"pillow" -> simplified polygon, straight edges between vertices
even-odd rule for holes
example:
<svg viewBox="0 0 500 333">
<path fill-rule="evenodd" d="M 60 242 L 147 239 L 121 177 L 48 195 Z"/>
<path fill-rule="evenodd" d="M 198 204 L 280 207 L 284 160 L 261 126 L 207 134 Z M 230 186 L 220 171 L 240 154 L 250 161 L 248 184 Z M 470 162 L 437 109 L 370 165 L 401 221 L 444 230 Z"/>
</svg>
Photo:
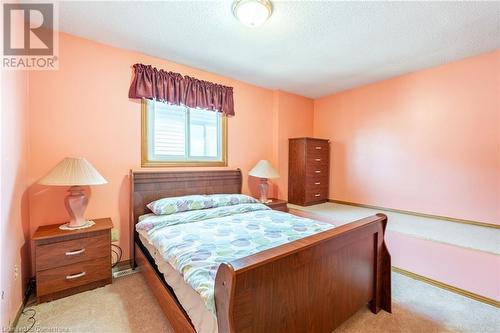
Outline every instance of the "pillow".
<svg viewBox="0 0 500 333">
<path fill-rule="evenodd" d="M 211 199 L 204 195 L 187 195 L 189 196 L 174 197 L 164 198 L 151 202 L 147 206 L 154 214 L 159 215 L 168 215 L 180 212 L 210 208 L 213 207 L 213 203 Z"/>
<path fill-rule="evenodd" d="M 207 197 L 211 199 L 213 202 L 213 207 L 218 207 L 236 205 L 241 204 L 254 203 L 258 203 L 260 202 L 256 199 L 247 195 L 239 194 L 214 194 L 212 195 L 208 195 Z"/>
</svg>

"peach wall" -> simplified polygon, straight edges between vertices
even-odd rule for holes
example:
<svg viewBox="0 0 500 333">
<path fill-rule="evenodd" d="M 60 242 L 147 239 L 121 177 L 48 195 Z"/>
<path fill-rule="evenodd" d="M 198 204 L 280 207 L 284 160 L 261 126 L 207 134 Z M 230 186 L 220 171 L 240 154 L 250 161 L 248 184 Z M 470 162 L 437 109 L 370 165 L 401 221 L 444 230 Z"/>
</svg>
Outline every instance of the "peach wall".
<svg viewBox="0 0 500 333">
<path fill-rule="evenodd" d="M 387 245 L 391 255 L 392 265 L 447 284 L 493 299 L 500 301 L 500 256 L 494 254 L 427 240 L 409 236 L 396 232 L 388 232 L 386 236 Z"/>
<path fill-rule="evenodd" d="M 275 164 L 277 147 L 273 141 L 275 137 L 276 97 L 273 91 L 142 54 L 108 46 L 66 34 L 60 34 L 60 63 L 58 71 L 39 71 L 30 73 L 30 158 L 29 181 L 32 185 L 29 192 L 31 233 L 40 225 L 64 222 L 68 218 L 63 203 L 66 189 L 35 185 L 37 181 L 65 156 L 82 156 L 87 158 L 110 183 L 106 185 L 92 187 L 90 201 L 87 211 L 87 217 L 111 217 L 120 230 L 121 237 L 120 244 L 124 250 L 124 258 L 128 258 L 128 222 L 129 196 L 128 169 L 140 169 L 140 133 L 141 119 L 140 102 L 126 98 L 132 73 L 131 65 L 140 62 L 210 81 L 234 87 L 236 117 L 229 119 L 229 168 L 241 168 L 244 176 L 243 192 L 258 195 L 257 180 L 247 177 L 248 172 L 259 159 L 268 159 Z M 307 121 L 312 133 L 312 101 L 288 94 L 282 98 L 284 105 L 290 105 L 289 99 L 307 104 L 309 115 Z M 304 117 L 294 108 L 291 112 Z"/>
<path fill-rule="evenodd" d="M 288 196 L 288 139 L 295 137 L 313 136 L 313 109 L 314 107 L 313 100 L 308 98 L 299 96 L 281 91 L 277 91 L 276 108 L 276 137 L 278 150 L 276 154 L 276 167 L 280 174 L 280 178 L 274 181 L 278 185 L 277 192 L 277 197 L 287 200 Z"/>
<path fill-rule="evenodd" d="M 314 104 L 314 135 L 332 139 L 332 153 L 330 198 L 339 200 L 497 224 L 500 224 L 500 178 L 499 127 L 500 51 L 497 51 L 376 83 L 347 91 L 316 100 Z"/>
<path fill-rule="evenodd" d="M 0 327 L 7 328 L 13 320 L 22 303 L 24 287 L 29 276 L 29 228 L 27 216 L 27 199 L 25 192 L 27 185 L 27 97 L 28 77 L 26 72 L 18 71 L 1 71 L 2 96 L 0 130 L 1 135 L 0 192 L 0 245 L 1 289 L 4 294 L 1 301 L 0 320 Z"/>
</svg>

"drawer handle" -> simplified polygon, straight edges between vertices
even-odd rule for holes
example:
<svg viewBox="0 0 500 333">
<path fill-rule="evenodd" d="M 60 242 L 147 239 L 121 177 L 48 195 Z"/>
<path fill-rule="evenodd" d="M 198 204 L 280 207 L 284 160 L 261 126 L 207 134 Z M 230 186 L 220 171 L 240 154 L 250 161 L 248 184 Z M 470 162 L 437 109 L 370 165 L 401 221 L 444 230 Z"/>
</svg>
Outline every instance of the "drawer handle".
<svg viewBox="0 0 500 333">
<path fill-rule="evenodd" d="M 320 146 L 316 146 L 315 148 L 316 150 L 320 150 L 323 148 Z"/>
<path fill-rule="evenodd" d="M 316 171 L 314 172 L 318 174 L 322 172 L 320 170 L 316 170 Z"/>
<path fill-rule="evenodd" d="M 320 194 L 315 194 L 315 197 L 320 197 Z"/>
<path fill-rule="evenodd" d="M 68 280 L 70 280 L 82 277 L 86 275 L 86 274 L 85 270 L 84 272 L 76 273 L 78 274 L 67 275 L 66 278 Z"/>
<path fill-rule="evenodd" d="M 83 248 L 78 250 L 66 252 L 65 255 L 67 256 L 71 256 L 81 254 L 85 252 L 85 248 Z"/>
<path fill-rule="evenodd" d="M 315 185 L 320 185 L 322 183 L 318 182 L 315 182 Z"/>
<path fill-rule="evenodd" d="M 320 160 L 321 162 L 321 158 L 316 158 L 315 161 L 319 162 Z"/>
</svg>

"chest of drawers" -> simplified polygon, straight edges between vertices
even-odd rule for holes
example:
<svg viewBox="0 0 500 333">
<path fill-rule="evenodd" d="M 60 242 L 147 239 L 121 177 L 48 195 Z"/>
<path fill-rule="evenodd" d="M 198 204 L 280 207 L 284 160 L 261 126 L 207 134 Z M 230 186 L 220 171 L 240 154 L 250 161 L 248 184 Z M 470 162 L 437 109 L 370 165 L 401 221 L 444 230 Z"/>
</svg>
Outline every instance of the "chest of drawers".
<svg viewBox="0 0 500 333">
<path fill-rule="evenodd" d="M 94 220 L 96 224 L 89 228 L 72 231 L 60 230 L 58 224 L 39 227 L 33 236 L 35 249 L 36 286 L 38 302 L 44 302 L 102 286 L 111 283 L 111 233 L 112 223 L 110 218 Z"/>
<path fill-rule="evenodd" d="M 329 140 L 314 138 L 293 138 L 289 140 L 289 168 L 288 191 L 288 202 L 290 203 L 304 206 L 326 202 L 328 201 L 329 189 L 330 149 Z"/>
</svg>

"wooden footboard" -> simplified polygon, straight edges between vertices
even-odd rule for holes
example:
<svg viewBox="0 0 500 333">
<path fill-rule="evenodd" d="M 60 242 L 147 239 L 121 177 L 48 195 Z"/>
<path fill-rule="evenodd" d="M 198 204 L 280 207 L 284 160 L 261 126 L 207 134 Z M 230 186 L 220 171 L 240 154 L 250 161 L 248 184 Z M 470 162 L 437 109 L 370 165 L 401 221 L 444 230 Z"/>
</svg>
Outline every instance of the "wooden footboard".
<svg viewBox="0 0 500 333">
<path fill-rule="evenodd" d="M 387 220 L 384 214 L 373 216 L 255 254 L 220 266 L 216 276 L 215 297 L 219 333 L 232 332 L 330 332 L 351 316 L 363 306 L 369 303 L 371 311 L 375 313 L 382 309 L 391 313 L 391 302 L 390 257 L 384 242 L 384 236 Z"/>
</svg>

